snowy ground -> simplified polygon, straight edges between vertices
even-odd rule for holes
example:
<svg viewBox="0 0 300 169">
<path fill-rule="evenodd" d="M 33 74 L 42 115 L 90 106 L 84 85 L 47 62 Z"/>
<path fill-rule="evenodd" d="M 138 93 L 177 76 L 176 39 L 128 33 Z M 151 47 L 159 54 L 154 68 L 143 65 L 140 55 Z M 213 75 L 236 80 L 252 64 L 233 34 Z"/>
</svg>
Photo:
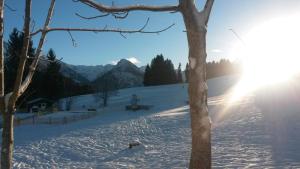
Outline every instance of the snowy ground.
<svg viewBox="0 0 300 169">
<path fill-rule="evenodd" d="M 120 91 L 119 95 L 112 99 L 109 107 L 103 110 L 102 114 L 93 118 L 64 125 L 28 125 L 16 127 L 15 132 L 15 141 L 14 168 L 101 168 L 105 169 L 114 168 L 187 168 L 190 152 L 190 129 L 189 108 L 186 104 L 187 98 L 187 88 L 182 85 L 170 85 L 153 87 L 127 89 Z M 262 89 L 256 93 L 250 94 L 228 106 L 227 102 L 230 95 L 229 89 L 237 80 L 233 77 L 223 77 L 209 81 L 209 108 L 213 123 L 212 137 L 213 163 L 213 168 L 300 168 L 300 136 L 299 132 L 300 128 L 300 94 L 300 86 L 295 83 L 285 86 Z M 124 110 L 124 106 L 128 103 L 130 96 L 134 93 L 141 97 L 142 104 L 155 105 L 152 109 L 146 111 L 128 112 Z M 143 145 L 128 150 L 128 143 L 138 139 Z M 86 95 L 84 100 L 90 98 Z"/>
</svg>

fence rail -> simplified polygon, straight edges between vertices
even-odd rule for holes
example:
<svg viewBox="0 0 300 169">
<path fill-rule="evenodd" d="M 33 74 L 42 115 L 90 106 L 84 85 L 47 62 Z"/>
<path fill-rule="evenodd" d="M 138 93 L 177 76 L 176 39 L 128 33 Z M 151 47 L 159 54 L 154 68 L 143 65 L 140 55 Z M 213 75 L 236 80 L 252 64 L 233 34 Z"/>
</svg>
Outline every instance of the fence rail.
<svg viewBox="0 0 300 169">
<path fill-rule="evenodd" d="M 84 113 L 74 113 L 74 115 L 70 115 L 58 117 L 53 117 L 51 116 L 47 117 L 42 115 L 42 116 L 35 115 L 20 119 L 21 118 L 15 118 L 14 121 L 15 126 L 30 124 L 66 124 L 82 120 L 91 118 L 96 116 L 100 114 L 99 112 L 86 112 Z"/>
</svg>

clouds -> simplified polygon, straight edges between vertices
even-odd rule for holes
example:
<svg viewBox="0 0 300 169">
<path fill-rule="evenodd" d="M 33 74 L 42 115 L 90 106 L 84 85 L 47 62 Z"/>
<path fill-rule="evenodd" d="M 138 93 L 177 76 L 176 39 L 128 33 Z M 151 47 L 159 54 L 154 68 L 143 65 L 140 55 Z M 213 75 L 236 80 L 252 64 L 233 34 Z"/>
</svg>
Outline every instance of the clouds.
<svg viewBox="0 0 300 169">
<path fill-rule="evenodd" d="M 142 63 L 135 57 L 130 57 L 128 58 L 124 58 L 127 60 L 136 65 L 140 63 Z M 117 60 L 111 61 L 111 64 L 115 65 L 121 60 L 119 59 Z"/>
<path fill-rule="evenodd" d="M 224 51 L 220 49 L 213 49 L 211 50 L 210 51 L 210 52 L 215 53 L 222 53 Z"/>
<path fill-rule="evenodd" d="M 129 57 L 131 58 L 126 58 L 127 60 L 134 64 L 139 64 L 140 62 L 137 58 L 133 57 Z"/>
</svg>

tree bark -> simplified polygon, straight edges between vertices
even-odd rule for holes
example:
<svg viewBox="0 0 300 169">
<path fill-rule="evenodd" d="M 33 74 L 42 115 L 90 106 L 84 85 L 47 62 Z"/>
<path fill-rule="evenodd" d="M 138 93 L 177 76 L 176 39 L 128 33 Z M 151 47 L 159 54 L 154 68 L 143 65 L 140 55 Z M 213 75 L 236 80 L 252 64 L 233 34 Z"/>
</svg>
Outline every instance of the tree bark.
<svg viewBox="0 0 300 169">
<path fill-rule="evenodd" d="M 4 44 L 3 40 L 4 28 L 3 18 L 4 12 L 4 0 L 0 0 L 0 96 L 3 100 L 4 94 Z M 3 107 L 2 103 L 0 103 L 0 107 Z M 2 102 L 1 100 L 0 102 Z M 3 113 L 2 111 L 1 113 Z"/>
<path fill-rule="evenodd" d="M 10 110 L 4 113 L 3 114 L 3 121 L 2 128 L 3 126 L 2 135 L 2 139 L 1 158 L 1 168 L 4 169 L 10 169 L 12 168 L 12 164 L 13 146 L 14 142 L 13 131 L 13 118 L 14 120 L 13 112 L 14 111 Z"/>
<path fill-rule="evenodd" d="M 181 12 L 183 16 L 186 27 L 187 32 L 187 36 L 189 47 L 189 86 L 188 93 L 189 91 L 190 113 L 191 119 L 192 141 L 192 149 L 189 167 L 191 169 L 211 169 L 211 124 L 208 112 L 207 103 L 207 91 L 208 89 L 206 81 L 206 35 L 207 31 L 206 28 L 209 15 L 213 2 L 213 0 L 207 0 L 206 4 L 203 11 L 199 12 L 196 7 L 194 0 L 181 0 L 180 3 Z"/>
</svg>

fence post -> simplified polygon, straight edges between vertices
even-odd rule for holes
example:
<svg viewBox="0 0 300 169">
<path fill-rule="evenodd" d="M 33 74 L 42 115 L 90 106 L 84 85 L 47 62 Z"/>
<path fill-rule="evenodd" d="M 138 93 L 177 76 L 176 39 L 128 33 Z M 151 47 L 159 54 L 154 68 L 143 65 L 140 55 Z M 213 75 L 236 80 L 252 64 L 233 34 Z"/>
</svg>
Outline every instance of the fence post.
<svg viewBox="0 0 300 169">
<path fill-rule="evenodd" d="M 33 115 L 32 118 L 32 124 L 35 124 L 35 115 Z"/>
<path fill-rule="evenodd" d="M 53 118 L 49 117 L 49 124 L 52 124 L 52 119 Z"/>
<path fill-rule="evenodd" d="M 67 118 L 65 116 L 63 119 L 63 124 L 67 124 Z"/>
</svg>

